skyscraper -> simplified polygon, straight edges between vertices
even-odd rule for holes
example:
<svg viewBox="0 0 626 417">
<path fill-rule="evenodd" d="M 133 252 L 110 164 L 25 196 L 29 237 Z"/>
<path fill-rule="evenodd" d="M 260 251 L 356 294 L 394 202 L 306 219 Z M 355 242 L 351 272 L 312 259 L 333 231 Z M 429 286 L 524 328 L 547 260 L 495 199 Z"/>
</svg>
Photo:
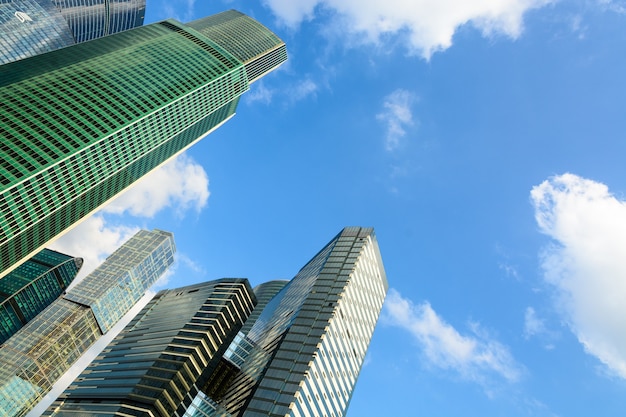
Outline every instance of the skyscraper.
<svg viewBox="0 0 626 417">
<path fill-rule="evenodd" d="M 141 26 L 144 20 L 146 0 L 50 0 L 66 21 L 76 43 L 87 41 Z"/>
<path fill-rule="evenodd" d="M 265 416 L 344 416 L 386 294 L 388 286 L 377 241 L 372 228 L 349 227 L 343 230 L 314 257 L 266 307 L 246 336 L 246 345 L 251 346 L 249 359 L 242 364 L 239 376 L 218 402 L 234 416 L 258 417 Z M 265 363 L 259 361 L 258 349 L 267 354 Z M 252 392 L 242 400 L 240 393 L 250 390 L 253 385 Z"/>
<path fill-rule="evenodd" d="M 58 298 L 73 280 L 82 266 L 83 260 L 48 249 L 44 249 L 33 257 L 0 280 L 0 345 L 4 342 L 57 298 Z"/>
<path fill-rule="evenodd" d="M 154 283 L 173 262 L 175 248 L 172 233 L 155 230 L 151 231 L 140 231 L 125 244 L 107 258 L 105 262 L 63 297 L 55 301 L 4 343 L 0 348 L 0 416 L 23 416 L 51 389 L 54 384 L 85 351 L 144 295 L 146 289 Z"/>
<path fill-rule="evenodd" d="M 5 0 L 0 3 L 0 64 L 10 62 L 104 36 L 143 25 L 145 10 L 145 0 Z"/>
<path fill-rule="evenodd" d="M 214 281 L 160 292 L 106 348 L 72 385 L 69 397 L 57 415 L 68 416 L 87 415 L 131 415 L 166 416 L 182 414 L 217 366 L 226 348 L 233 339 L 254 307 L 256 301 L 247 279 L 221 279 Z"/>
<path fill-rule="evenodd" d="M 136 416 L 235 417 L 288 416 L 339 417 L 345 414 L 383 303 L 388 286 L 376 238 L 372 229 L 351 227 L 343 230 L 303 267 L 291 281 L 271 281 L 256 288 L 258 305 L 229 346 L 213 347 L 224 352 L 219 363 L 211 362 L 210 375 L 194 385 L 164 372 L 165 367 L 146 362 L 136 366 L 130 364 L 135 358 L 127 348 L 131 342 L 141 340 L 141 344 L 156 346 L 150 339 L 161 335 L 157 330 L 148 333 L 145 327 L 128 325 L 118 342 L 113 342 L 102 356 L 92 364 L 46 412 L 46 416 L 67 417 L 98 413 L 101 417 L 112 416 L 119 404 L 139 410 L 139 403 L 145 402 L 138 394 L 155 383 L 133 380 L 134 391 L 123 382 L 135 375 L 136 368 L 142 367 L 141 376 L 149 366 L 153 376 L 161 378 L 159 387 L 176 387 L 187 408 L 151 414 L 136 410 Z M 119 390 L 124 385 L 124 391 L 136 393 L 133 402 L 116 395 L 109 395 L 109 390 Z M 178 341 L 177 346 L 186 349 L 186 345 Z M 118 350 L 117 344 L 127 346 Z"/>
<path fill-rule="evenodd" d="M 0 66 L 0 170 L 0 277 L 56 236 L 101 206 L 145 174 L 184 150 L 233 116 L 241 94 L 248 90 L 250 83 L 286 60 L 285 44 L 261 24 L 236 11 L 231 11 L 185 25 L 173 20 L 152 24 Z"/>
</svg>

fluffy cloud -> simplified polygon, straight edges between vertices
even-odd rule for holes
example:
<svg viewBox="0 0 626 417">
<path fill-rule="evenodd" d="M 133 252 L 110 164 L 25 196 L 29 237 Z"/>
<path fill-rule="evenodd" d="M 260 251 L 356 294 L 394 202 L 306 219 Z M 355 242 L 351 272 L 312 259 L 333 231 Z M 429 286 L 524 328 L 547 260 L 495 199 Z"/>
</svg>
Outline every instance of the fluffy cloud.
<svg viewBox="0 0 626 417">
<path fill-rule="evenodd" d="M 105 207 L 103 211 L 107 213 L 122 214 L 126 212 L 134 216 L 151 218 L 159 211 L 167 207 L 173 207 L 179 216 L 192 207 L 197 213 L 205 206 L 209 198 L 208 177 L 202 166 L 183 154 L 138 181 L 130 188 Z"/>
<path fill-rule="evenodd" d="M 428 363 L 442 369 L 448 370 L 458 373 L 461 378 L 487 386 L 495 377 L 511 382 L 517 381 L 521 377 L 522 369 L 513 358 L 507 347 L 490 337 L 476 324 L 471 325 L 471 333 L 467 335 L 462 335 L 452 326 L 444 321 L 432 308 L 428 301 L 417 305 L 403 297 L 396 291 L 391 289 L 385 304 L 385 321 L 404 329 L 412 335 L 418 343 Z"/>
<path fill-rule="evenodd" d="M 377 119 L 386 125 L 385 148 L 389 151 L 395 151 L 400 145 L 400 141 L 406 134 L 406 129 L 414 124 L 411 107 L 416 100 L 416 96 L 412 93 L 406 90 L 401 89 L 397 89 L 387 96 L 384 99 L 382 112 L 376 115 Z"/>
<path fill-rule="evenodd" d="M 135 222 L 120 215 L 127 214 L 137 217 L 150 218 L 163 209 L 170 208 L 180 217 L 191 208 L 198 213 L 206 204 L 209 196 L 208 177 L 203 168 L 186 155 L 181 155 L 143 178 L 97 213 L 83 221 L 50 245 L 52 249 L 69 254 L 83 257 L 85 262 L 75 282 L 79 281 L 99 265 L 111 253 L 120 246 L 139 229 Z"/>
<path fill-rule="evenodd" d="M 84 263 L 78 276 L 74 283 L 79 281 L 85 276 L 95 269 L 106 257 L 119 247 L 138 231 L 139 227 L 135 226 L 121 225 L 115 226 L 107 224 L 105 218 L 100 214 L 96 214 L 81 222 L 70 231 L 48 246 L 52 249 L 75 256 L 79 256 L 84 259 Z"/>
<path fill-rule="evenodd" d="M 541 231 L 556 241 L 546 248 L 541 256 L 545 279 L 555 290 L 558 309 L 587 352 L 595 356 L 617 375 L 626 378 L 626 333 L 623 328 L 626 315 L 626 216 L 626 203 L 610 193 L 606 185 L 571 174 L 566 174 L 550 178 L 532 189 L 531 197 L 535 210 L 535 217 Z"/>
<path fill-rule="evenodd" d="M 553 0 L 415 0 L 411 1 L 401 0 L 310 0 L 293 2 L 293 0 L 265 0 L 265 2 L 278 17 L 288 26 L 295 27 L 305 20 L 312 20 L 318 14 L 333 12 L 338 16 L 343 28 L 353 35 L 364 36 L 367 41 L 377 43 L 385 36 L 399 34 L 406 35 L 408 46 L 412 52 L 417 53 L 428 59 L 435 52 L 451 47 L 453 35 L 460 26 L 470 24 L 480 30 L 484 35 L 501 34 L 515 38 L 522 32 L 523 16 L 529 10 L 549 4 Z"/>
</svg>

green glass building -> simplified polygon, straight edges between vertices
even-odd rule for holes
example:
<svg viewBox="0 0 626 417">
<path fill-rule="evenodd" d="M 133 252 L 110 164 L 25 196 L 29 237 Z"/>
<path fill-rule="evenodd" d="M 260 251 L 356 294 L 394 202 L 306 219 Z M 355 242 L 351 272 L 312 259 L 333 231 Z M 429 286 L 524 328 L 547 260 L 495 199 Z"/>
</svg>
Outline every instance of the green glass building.
<svg viewBox="0 0 626 417">
<path fill-rule="evenodd" d="M 218 15 L 185 24 L 170 20 L 141 27 L 0 66 L 0 245 L 0 277 L 4 276 L 51 240 L 100 207 L 144 175 L 186 149 L 234 115 L 240 96 L 249 89 L 249 84 L 286 61 L 286 45 L 263 25 L 236 11 L 229 11 Z"/>
<path fill-rule="evenodd" d="M 62 297 L 52 303 L 0 346 L 0 415 L 4 417 L 21 417 L 30 411 L 51 389 L 56 382 L 81 356 L 91 346 L 145 294 L 145 290 L 157 281 L 174 261 L 175 246 L 172 233 L 157 230 L 149 231 L 141 230 L 111 255 L 96 269 Z"/>
<path fill-rule="evenodd" d="M 0 280 L 0 345 L 4 342 L 51 303 L 61 295 L 76 276 L 81 267 L 83 262 L 82 258 L 77 258 L 48 249 L 44 249 Z"/>
</svg>

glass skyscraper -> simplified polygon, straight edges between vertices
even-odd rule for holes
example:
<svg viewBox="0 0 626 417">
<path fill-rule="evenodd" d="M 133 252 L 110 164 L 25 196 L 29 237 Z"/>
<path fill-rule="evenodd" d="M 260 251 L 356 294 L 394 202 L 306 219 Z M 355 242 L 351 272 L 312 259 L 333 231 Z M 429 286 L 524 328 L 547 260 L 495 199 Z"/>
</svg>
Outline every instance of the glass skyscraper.
<svg viewBox="0 0 626 417">
<path fill-rule="evenodd" d="M 244 359 L 238 375 L 217 402 L 233 416 L 257 417 L 278 416 L 340 417 L 345 414 L 388 288 L 387 281 L 377 241 L 372 228 L 349 227 L 344 229 L 311 260 L 300 271 L 267 305 L 248 333 L 240 346 L 231 345 L 230 350 L 249 351 L 249 357 Z M 190 411 L 189 415 L 196 417 L 203 414 Z"/>
<path fill-rule="evenodd" d="M 146 0 L 51 0 L 65 20 L 76 42 L 83 42 L 137 27 L 143 25 L 146 4 Z"/>
<path fill-rule="evenodd" d="M 173 262 L 175 248 L 172 234 L 158 230 L 150 231 L 140 231 L 120 248 L 108 257 L 106 261 L 72 289 L 63 297 L 55 301 L 4 343 L 0 348 L 0 416 L 22 416 L 32 409 L 84 352 L 143 296 L 146 289 L 160 277 Z"/>
<path fill-rule="evenodd" d="M 82 258 L 77 258 L 48 249 L 44 249 L 0 280 L 0 345 L 4 342 L 63 293 L 76 276 L 81 267 L 83 262 Z"/>
<path fill-rule="evenodd" d="M 143 25 L 145 10 L 145 0 L 2 0 L 0 4 L 0 64 L 10 62 L 93 39 Z"/>
<path fill-rule="evenodd" d="M 202 387 L 206 385 L 217 366 L 222 355 L 241 327 L 254 307 L 256 300 L 247 279 L 230 279 L 217 280 L 176 289 L 162 291 L 156 295 L 122 332 L 115 338 L 70 387 L 61 407 L 53 406 L 48 410 L 58 409 L 53 415 L 60 416 L 106 415 L 163 416 L 181 415 Z"/>
<path fill-rule="evenodd" d="M 388 288 L 387 280 L 373 228 L 348 227 L 344 229 L 301 269 L 291 281 L 271 281 L 255 288 L 257 306 L 229 345 L 216 345 L 212 348 L 223 352 L 219 363 L 196 360 L 199 366 L 209 370 L 210 376 L 193 385 L 165 366 L 141 359 L 142 346 L 154 346 L 166 340 L 155 319 L 155 330 L 148 331 L 147 326 L 129 326 L 47 411 L 45 416 L 74 417 L 85 415 L 111 416 L 132 414 L 113 414 L 123 405 L 136 410 L 133 416 L 244 417 L 341 417 L 345 414 Z M 142 395 L 152 398 L 153 387 L 168 388 L 177 392 L 161 398 L 180 398 L 184 406 L 150 413 L 139 409 L 139 404 L 148 402 Z M 193 355 L 185 343 L 177 342 L 178 354 Z M 128 401 L 129 396 L 108 395 L 121 389 L 134 395 L 133 401 Z M 138 377 L 147 372 L 159 382 L 149 382 Z M 169 343 L 168 348 L 160 350 L 160 357 L 171 359 Z M 138 342 L 136 354 L 128 348 Z M 204 309 L 205 314 L 214 314 L 214 310 Z M 172 306 L 172 315 L 178 310 Z M 198 321 L 196 331 L 202 328 Z M 184 290 L 179 295 L 183 301 Z M 134 391 L 127 384 L 134 385 Z"/>
<path fill-rule="evenodd" d="M 65 20 L 50 0 L 9 0 L 0 2 L 0 65 L 74 44 L 74 39 Z"/>
<path fill-rule="evenodd" d="M 286 60 L 285 44 L 261 24 L 235 10 L 185 24 L 170 20 L 141 27 L 0 66 L 0 170 L 0 277 L 79 220 L 96 210 L 139 178 L 184 150 L 233 116 L 240 97 L 254 81 Z"/>
</svg>

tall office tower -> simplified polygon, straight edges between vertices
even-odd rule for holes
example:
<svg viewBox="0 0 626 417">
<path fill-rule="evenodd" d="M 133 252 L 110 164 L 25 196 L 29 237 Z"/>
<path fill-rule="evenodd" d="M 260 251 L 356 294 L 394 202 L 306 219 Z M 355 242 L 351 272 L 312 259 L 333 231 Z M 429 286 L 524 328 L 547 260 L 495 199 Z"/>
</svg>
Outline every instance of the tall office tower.
<svg viewBox="0 0 626 417">
<path fill-rule="evenodd" d="M 216 368 L 225 350 L 233 339 L 254 307 L 256 300 L 247 279 L 221 279 L 172 290 L 161 291 L 105 349 L 67 390 L 65 398 L 49 408 L 47 412 L 59 416 L 157 416 L 166 417 L 182 414 Z"/>
<path fill-rule="evenodd" d="M 143 24 L 145 9 L 145 0 L 2 0 L 0 4 L 0 64 L 3 64 L 60 48 L 137 27 Z"/>
<path fill-rule="evenodd" d="M 150 231 L 140 231 L 110 256 L 104 263 L 61 298 L 55 301 L 4 343 L 0 348 L 0 416 L 23 416 L 47 394 L 55 383 L 91 345 L 134 305 L 143 295 L 146 289 L 155 282 L 173 262 L 175 248 L 172 234 L 158 230 Z"/>
<path fill-rule="evenodd" d="M 234 115 L 240 96 L 249 89 L 249 84 L 287 59 L 284 43 L 261 24 L 236 11 L 229 11 L 212 18 L 199 20 L 187 25 L 171 20 L 145 26 L 0 66 L 0 223 L 0 277 L 59 234 L 100 207 L 139 178 L 189 147 Z"/>
<path fill-rule="evenodd" d="M 61 295 L 76 276 L 81 267 L 83 262 L 82 258 L 77 258 L 48 249 L 44 249 L 33 257 L 0 280 L 0 345 L 4 342 L 51 303 Z"/>
<path fill-rule="evenodd" d="M 234 416 L 256 417 L 265 416 L 318 416 L 339 417 L 345 414 L 388 288 L 387 280 L 373 229 L 368 228 L 350 227 L 343 230 L 313 258 L 267 306 L 247 335 L 245 347 L 252 355 L 240 366 L 241 372 L 224 395 L 216 402 Z M 241 392 L 252 391 L 242 399 Z M 267 355 L 259 354 L 259 350 Z"/>
<path fill-rule="evenodd" d="M 182 395 L 195 396 L 190 406 L 182 414 L 180 407 L 175 413 L 158 415 L 197 417 L 325 416 L 334 417 L 344 416 L 386 294 L 388 286 L 376 238 L 372 229 L 352 227 L 343 230 L 329 243 L 289 282 L 273 281 L 256 288 L 258 304 L 243 328 L 231 343 L 205 384 Z M 98 412 L 101 417 L 115 415 L 103 408 L 88 408 L 108 401 L 106 387 L 117 387 L 127 371 L 129 376 L 135 370 L 128 365 L 120 366 L 114 379 L 106 373 L 112 369 L 106 363 L 118 363 L 120 358 L 111 356 L 98 359 L 44 415 L 59 417 L 70 417 Z M 178 380 L 162 373 L 162 385 L 184 387 Z M 137 330 L 136 338 L 156 337 Z M 143 382 L 135 385 L 137 391 L 151 385 Z M 151 414 L 137 412 L 134 416 L 147 416 Z"/>
</svg>

